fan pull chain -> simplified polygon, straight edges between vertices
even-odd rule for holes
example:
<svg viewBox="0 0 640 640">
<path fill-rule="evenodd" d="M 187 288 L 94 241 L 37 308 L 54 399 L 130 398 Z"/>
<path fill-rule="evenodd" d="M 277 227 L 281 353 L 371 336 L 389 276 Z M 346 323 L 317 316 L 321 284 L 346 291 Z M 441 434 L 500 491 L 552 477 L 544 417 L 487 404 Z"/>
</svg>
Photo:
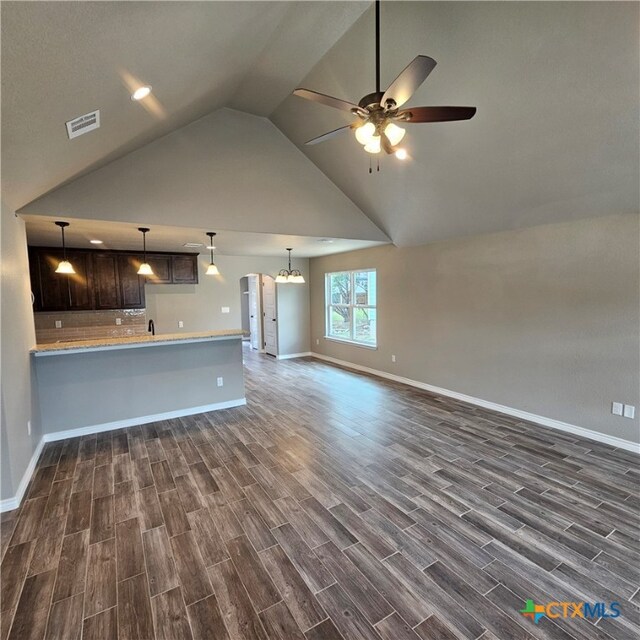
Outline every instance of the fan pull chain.
<svg viewBox="0 0 640 640">
<path fill-rule="evenodd" d="M 379 158 L 377 158 L 377 170 L 379 173 L 380 169 L 380 165 Z"/>
<path fill-rule="evenodd" d="M 372 163 L 371 156 L 369 156 L 370 163 L 369 170 L 370 175 L 372 172 Z"/>
</svg>

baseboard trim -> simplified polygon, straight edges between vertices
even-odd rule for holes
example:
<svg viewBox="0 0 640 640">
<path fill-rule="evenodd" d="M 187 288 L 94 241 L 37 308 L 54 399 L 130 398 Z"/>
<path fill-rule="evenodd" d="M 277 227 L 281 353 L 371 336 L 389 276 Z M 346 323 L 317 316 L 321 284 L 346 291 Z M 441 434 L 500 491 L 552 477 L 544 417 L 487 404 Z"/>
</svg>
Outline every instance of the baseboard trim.
<svg viewBox="0 0 640 640">
<path fill-rule="evenodd" d="M 449 397 L 484 408 L 525 420 L 547 427 L 576 435 L 635 453 L 640 454 L 640 444 L 620 438 L 604 434 L 582 427 L 525 411 L 478 398 L 440 387 L 360 365 L 314 352 L 310 355 L 315 358 L 351 369 L 394 381 L 399 383 L 429 391 L 438 395 Z"/>
<path fill-rule="evenodd" d="M 303 357 L 309 357 L 313 355 L 311 352 L 300 352 L 302 353 L 298 353 L 279 355 L 275 357 L 279 360 L 283 360 L 296 358 Z"/>
<path fill-rule="evenodd" d="M 0 513 L 17 509 L 20 505 L 35 469 L 44 445 L 44 440 L 41 438 L 36 447 L 33 453 L 29 463 L 18 486 L 18 488 L 14 497 L 6 499 L 0 501 Z"/>
<path fill-rule="evenodd" d="M 44 442 L 51 442 L 85 435 L 89 435 L 124 428 L 165 420 L 240 406 L 246 405 L 246 398 L 242 398 L 200 406 L 144 416 L 84 427 L 44 434 L 43 437 Z"/>
<path fill-rule="evenodd" d="M 0 513 L 18 508 L 21 503 L 36 466 L 45 443 L 81 436 L 88 435 L 165 420 L 212 411 L 247 405 L 246 398 L 243 398 L 168 412 L 134 418 L 45 434 L 41 438 L 24 473 L 14 497 L 0 501 Z"/>
</svg>

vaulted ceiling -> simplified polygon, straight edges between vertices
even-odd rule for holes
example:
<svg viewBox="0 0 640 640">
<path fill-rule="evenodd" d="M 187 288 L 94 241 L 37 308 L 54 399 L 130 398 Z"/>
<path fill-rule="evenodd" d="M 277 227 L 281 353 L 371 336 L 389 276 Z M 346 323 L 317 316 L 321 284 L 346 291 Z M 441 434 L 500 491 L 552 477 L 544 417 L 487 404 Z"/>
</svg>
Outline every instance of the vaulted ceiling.
<svg viewBox="0 0 640 640">
<path fill-rule="evenodd" d="M 380 172 L 369 173 L 369 159 L 350 134 L 310 148 L 303 141 L 349 122 L 350 115 L 288 96 L 298 85 L 356 102 L 373 88 L 373 13 L 368 2 L 2 2 L 2 196 L 14 210 L 52 190 L 224 106 L 268 118 L 357 206 L 369 219 L 399 245 L 421 244 L 447 238 L 586 217 L 638 211 L 639 119 L 638 3 L 446 2 L 384 2 L 382 9 L 382 83 L 386 86 L 415 55 L 427 54 L 439 64 L 409 104 L 454 104 L 478 106 L 477 117 L 467 122 L 407 126 L 408 161 L 382 158 Z M 65 135 L 64 121 L 100 107 L 102 128 L 70 142 Z M 151 83 L 154 97 L 142 104 L 128 100 L 133 86 Z M 260 212 L 254 213 L 256 229 L 248 217 L 244 231 L 259 231 Z M 224 156 L 226 148 L 211 151 Z"/>
</svg>

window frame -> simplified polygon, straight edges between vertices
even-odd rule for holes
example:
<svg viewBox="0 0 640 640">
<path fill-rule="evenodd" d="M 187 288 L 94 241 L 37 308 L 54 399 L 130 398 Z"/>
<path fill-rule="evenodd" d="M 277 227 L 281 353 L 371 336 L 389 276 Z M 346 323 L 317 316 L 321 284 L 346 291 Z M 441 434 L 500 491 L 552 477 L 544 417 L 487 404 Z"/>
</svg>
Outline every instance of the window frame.
<svg viewBox="0 0 640 640">
<path fill-rule="evenodd" d="M 343 270 L 325 273 L 325 332 L 324 339 L 366 348 L 376 350 L 378 346 L 377 315 L 377 271 L 375 267 L 349 270 Z M 376 319 L 375 342 L 366 342 L 355 339 L 356 309 L 371 309 L 376 311 Z M 376 279 L 375 304 L 358 304 L 354 302 L 356 289 L 355 284 L 355 278 L 356 274 L 367 273 L 376 273 Z M 335 336 L 330 334 L 331 324 L 331 312 L 334 307 L 348 308 L 350 312 L 350 337 L 348 338 Z M 348 304 L 338 303 L 332 303 L 331 298 L 331 277 L 342 274 L 349 274 L 349 294 L 350 300 Z"/>
</svg>

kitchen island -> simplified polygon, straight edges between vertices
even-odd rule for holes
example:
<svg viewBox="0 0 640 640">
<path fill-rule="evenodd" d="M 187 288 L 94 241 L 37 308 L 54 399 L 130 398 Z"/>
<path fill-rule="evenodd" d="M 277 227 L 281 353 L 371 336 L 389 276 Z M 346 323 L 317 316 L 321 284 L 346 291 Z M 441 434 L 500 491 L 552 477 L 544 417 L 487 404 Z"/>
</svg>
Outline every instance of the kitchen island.
<svg viewBox="0 0 640 640">
<path fill-rule="evenodd" d="M 54 440 L 201 413 L 245 404 L 242 358 L 242 330 L 233 330 L 82 340 L 38 345 L 31 350 L 37 394 L 39 414 L 45 441 Z"/>
</svg>

